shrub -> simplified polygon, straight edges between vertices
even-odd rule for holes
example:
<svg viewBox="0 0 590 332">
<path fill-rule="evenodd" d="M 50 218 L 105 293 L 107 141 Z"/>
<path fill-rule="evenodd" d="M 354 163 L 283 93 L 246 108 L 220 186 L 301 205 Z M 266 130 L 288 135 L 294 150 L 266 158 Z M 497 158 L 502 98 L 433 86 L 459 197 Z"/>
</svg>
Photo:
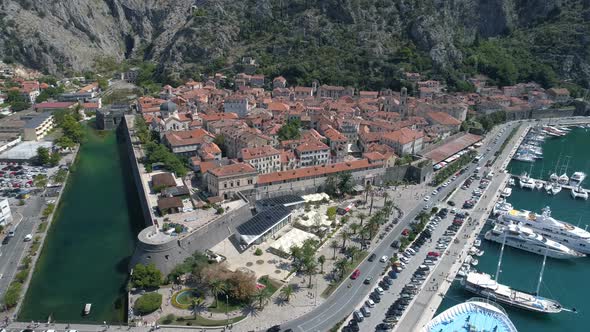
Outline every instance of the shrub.
<svg viewBox="0 0 590 332">
<path fill-rule="evenodd" d="M 257 248 L 254 253 L 254 255 L 259 256 L 260 256 L 264 253 L 263 252 L 260 248 Z"/>
<path fill-rule="evenodd" d="M 29 273 L 29 269 L 24 269 L 26 270 L 22 270 L 15 275 L 15 280 L 20 283 L 24 283 L 24 282 L 28 276 Z"/>
<path fill-rule="evenodd" d="M 3 299 L 4 304 L 9 308 L 16 306 L 20 298 L 20 294 L 22 289 L 22 284 L 18 282 L 15 282 L 11 283 L 6 292 Z"/>
<path fill-rule="evenodd" d="M 166 315 L 163 321 L 164 324 L 171 324 L 176 318 L 177 317 L 173 314 L 170 314 Z"/>
<path fill-rule="evenodd" d="M 134 308 L 141 314 L 148 314 L 156 310 L 161 307 L 162 301 L 162 295 L 158 293 L 154 292 L 154 293 L 145 294 L 138 298 L 135 302 Z"/>
</svg>

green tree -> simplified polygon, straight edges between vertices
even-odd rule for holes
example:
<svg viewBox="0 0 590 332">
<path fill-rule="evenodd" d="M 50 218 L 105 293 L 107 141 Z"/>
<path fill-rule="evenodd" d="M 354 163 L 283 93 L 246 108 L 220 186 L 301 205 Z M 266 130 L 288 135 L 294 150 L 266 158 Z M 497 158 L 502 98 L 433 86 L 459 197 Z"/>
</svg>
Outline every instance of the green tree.
<svg viewBox="0 0 590 332">
<path fill-rule="evenodd" d="M 220 294 L 225 293 L 227 289 L 227 285 L 224 280 L 218 279 L 214 279 L 209 282 L 209 288 L 211 292 L 215 299 L 215 306 L 218 307 L 219 303 L 218 298 Z"/>
<path fill-rule="evenodd" d="M 269 299 L 272 295 L 267 287 L 264 288 L 260 289 L 253 295 L 253 297 L 257 302 L 258 300 L 258 308 L 261 309 L 262 309 L 263 306 L 265 301 Z"/>
<path fill-rule="evenodd" d="M 322 255 L 318 257 L 318 262 L 320 265 L 320 269 L 321 267 L 320 273 L 323 274 L 324 272 L 324 266 L 326 259 L 324 255 Z"/>
<path fill-rule="evenodd" d="M 348 268 L 348 263 L 347 259 L 343 258 L 335 262 L 334 267 L 335 265 L 336 270 L 340 272 L 340 279 L 342 279 L 346 270 L 347 266 Z"/>
<path fill-rule="evenodd" d="M 351 259 L 351 263 L 354 263 L 355 258 L 359 255 L 361 251 L 358 247 L 352 246 L 350 247 L 348 247 L 348 255 L 349 255 Z"/>
<path fill-rule="evenodd" d="M 65 169 L 60 169 L 54 174 L 53 179 L 53 181 L 57 183 L 63 183 L 65 180 L 67 176 L 67 170 Z"/>
<path fill-rule="evenodd" d="M 333 197 L 337 196 L 338 186 L 338 181 L 337 177 L 333 174 L 331 174 L 326 177 L 326 179 L 324 183 L 324 190 L 329 196 Z"/>
<path fill-rule="evenodd" d="M 330 241 L 330 247 L 333 251 L 333 256 L 332 260 L 335 260 L 336 258 L 336 251 L 339 247 L 339 243 L 335 240 L 334 239 L 331 243 Z"/>
<path fill-rule="evenodd" d="M 290 120 L 279 129 L 278 133 L 279 139 L 280 141 L 298 139 L 300 138 L 301 134 L 300 132 L 301 124 L 300 120 L 296 119 L 292 120 Z"/>
<path fill-rule="evenodd" d="M 61 159 L 61 155 L 58 153 L 60 152 L 52 152 L 49 159 L 49 165 L 53 167 L 58 166 Z"/>
<path fill-rule="evenodd" d="M 47 186 L 48 180 L 46 175 L 42 174 L 39 174 L 35 176 L 33 180 L 33 185 L 38 188 L 44 188 Z"/>
<path fill-rule="evenodd" d="M 36 159 L 38 164 L 41 165 L 45 165 L 49 163 L 50 161 L 50 156 L 49 149 L 44 147 L 39 147 L 37 150 L 37 154 Z"/>
<path fill-rule="evenodd" d="M 341 195 L 348 194 L 352 192 L 353 185 L 352 176 L 350 172 L 346 172 L 339 175 L 338 189 L 339 189 Z"/>
<path fill-rule="evenodd" d="M 75 143 L 70 137 L 66 136 L 62 136 L 57 139 L 56 138 L 55 144 L 59 147 L 63 149 L 70 149 L 74 147 L 75 145 Z"/>
<path fill-rule="evenodd" d="M 162 295 L 157 292 L 152 292 L 143 295 L 138 298 L 135 302 L 134 307 L 139 313 L 143 315 L 148 314 L 160 308 L 162 304 Z"/>
<path fill-rule="evenodd" d="M 283 297 L 284 297 L 286 302 L 289 302 L 290 298 L 294 293 L 295 292 L 295 288 L 292 284 L 288 284 L 282 288 L 280 292 Z"/>
<path fill-rule="evenodd" d="M 345 230 L 343 230 L 340 235 L 340 236 L 342 240 L 342 248 L 345 248 L 347 239 L 350 239 L 350 233 L 349 233 Z"/>
<path fill-rule="evenodd" d="M 152 263 L 147 265 L 138 264 L 134 267 L 133 272 L 131 277 L 131 281 L 133 286 L 139 288 L 152 288 L 159 287 L 162 282 L 162 276 L 160 271 L 154 266 L 156 265 Z"/>
<path fill-rule="evenodd" d="M 349 228 L 350 228 L 350 231 L 351 229 L 353 235 L 355 235 L 361 227 L 360 225 L 356 223 L 352 223 Z"/>
<path fill-rule="evenodd" d="M 357 219 L 358 217 L 360 221 L 360 227 L 364 226 L 363 225 L 363 220 L 368 216 L 365 213 L 361 212 L 360 211 L 357 215 Z"/>
</svg>

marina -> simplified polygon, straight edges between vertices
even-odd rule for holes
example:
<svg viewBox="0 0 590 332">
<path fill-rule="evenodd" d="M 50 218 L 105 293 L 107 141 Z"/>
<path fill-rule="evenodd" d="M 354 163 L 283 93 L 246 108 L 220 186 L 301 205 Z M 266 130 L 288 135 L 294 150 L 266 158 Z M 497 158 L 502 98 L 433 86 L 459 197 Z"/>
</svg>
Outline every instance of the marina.
<svg viewBox="0 0 590 332">
<path fill-rule="evenodd" d="M 582 249 L 590 215 L 590 208 L 585 202 L 587 190 L 580 188 L 589 170 L 589 163 L 581 153 L 590 142 L 590 134 L 585 126 L 565 129 L 557 128 L 566 134 L 560 135 L 551 135 L 543 140 L 542 146 L 544 157 L 530 162 L 523 162 L 515 159 L 506 166 L 511 176 L 511 193 L 498 200 L 494 205 L 492 215 L 510 215 L 511 211 L 517 211 L 520 216 L 523 211 L 529 211 L 524 217 L 534 223 L 536 218 L 545 216 L 562 225 L 562 231 L 572 236 L 580 235 L 578 243 L 573 242 L 560 231 L 554 229 L 551 240 L 565 246 Z M 580 283 L 590 272 L 590 266 L 586 259 L 546 259 L 551 256 L 549 250 L 527 250 L 507 244 L 502 255 L 502 236 L 493 241 L 483 241 L 480 249 L 485 251 L 485 255 L 478 257 L 479 263 L 475 270 L 480 271 L 489 276 L 492 284 L 499 257 L 502 256 L 501 283 L 513 289 L 538 290 L 530 293 L 532 297 L 542 293 L 567 307 L 562 312 L 545 319 L 529 310 L 522 310 L 510 305 L 503 305 L 504 309 L 519 331 L 529 332 L 559 331 L 563 330 L 582 331 L 590 322 L 590 318 L 584 312 L 590 310 L 586 300 L 590 295 L 590 291 L 585 287 L 579 287 L 574 291 L 568 286 Z M 468 274 L 464 273 L 451 286 L 437 312 L 441 312 L 468 299 L 473 293 L 466 291 L 460 282 Z M 494 230 L 493 223 L 488 221 L 479 236 L 483 236 Z M 540 232 L 540 227 L 525 232 L 536 237 L 540 236 L 550 239 Z M 520 187 L 520 180 L 525 173 L 524 186 Z M 534 277 L 535 271 L 543 276 L 538 279 Z M 511 224 L 527 227 L 523 222 Z"/>
</svg>

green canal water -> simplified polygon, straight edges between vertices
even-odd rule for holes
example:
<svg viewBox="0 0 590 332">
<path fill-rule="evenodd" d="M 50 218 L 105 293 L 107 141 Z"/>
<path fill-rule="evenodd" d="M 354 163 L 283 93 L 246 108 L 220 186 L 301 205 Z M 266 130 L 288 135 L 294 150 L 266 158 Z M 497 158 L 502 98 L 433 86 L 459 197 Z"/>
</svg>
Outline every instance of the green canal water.
<svg viewBox="0 0 590 332">
<path fill-rule="evenodd" d="M 590 275 L 590 257 L 576 260 L 560 260 L 548 258 L 540 293 L 544 296 L 558 300 L 567 308 L 576 307 L 578 314 L 566 312 L 553 315 L 542 315 L 503 306 L 513 322 L 520 332 L 571 331 L 590 331 L 590 288 L 587 282 Z M 574 171 L 582 171 L 590 175 L 590 131 L 576 127 L 565 137 L 547 139 L 543 146 L 544 158 L 533 163 L 512 161 L 508 167 L 512 174 L 520 174 L 524 171 L 531 173 L 534 178 L 548 179 L 550 173 L 554 171 L 559 158 L 562 165 L 566 156 L 571 156 L 567 173 L 571 175 Z M 572 198 L 569 190 L 563 190 L 557 195 L 551 196 L 542 191 L 523 190 L 515 186 L 508 200 L 515 208 L 535 211 L 540 213 L 541 207 L 550 206 L 553 216 L 560 220 L 566 221 L 584 228 L 590 224 L 590 201 L 576 200 Z M 536 288 L 543 257 L 506 246 L 499 281 L 512 287 L 533 292 Z M 483 240 L 481 248 L 485 253 L 479 260 L 478 270 L 495 275 L 499 254 L 500 245 Z M 438 310 L 440 312 L 471 297 L 471 294 L 462 289 L 456 280 Z M 590 187 L 590 177 L 582 184 L 586 188 Z M 485 226 L 484 232 L 491 226 Z"/>
<path fill-rule="evenodd" d="M 49 315 L 57 322 L 125 322 L 127 308 L 125 290 L 128 263 L 134 249 L 136 236 L 141 226 L 141 217 L 139 203 L 130 169 L 124 141 L 119 141 L 115 132 L 100 133 L 87 127 L 87 141 L 82 145 L 53 224 L 50 230 L 18 318 L 22 321 L 47 321 Z M 85 303 L 93 303 L 90 316 L 82 317 L 81 313 Z"/>
</svg>

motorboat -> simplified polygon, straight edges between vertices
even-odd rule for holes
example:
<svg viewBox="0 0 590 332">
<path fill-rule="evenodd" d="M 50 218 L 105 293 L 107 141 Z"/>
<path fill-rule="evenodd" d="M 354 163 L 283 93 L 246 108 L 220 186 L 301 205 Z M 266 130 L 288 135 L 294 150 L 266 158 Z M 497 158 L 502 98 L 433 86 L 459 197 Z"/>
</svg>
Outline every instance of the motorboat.
<svg viewBox="0 0 590 332">
<path fill-rule="evenodd" d="M 536 158 L 535 157 L 533 154 L 527 153 L 522 153 L 518 152 L 514 155 L 513 159 L 518 161 L 527 162 L 534 162 Z"/>
<path fill-rule="evenodd" d="M 587 191 L 579 186 L 578 186 L 571 189 L 571 194 L 574 199 L 580 198 L 586 200 L 588 199 L 589 195 Z"/>
<path fill-rule="evenodd" d="M 496 224 L 494 228 L 485 233 L 484 238 L 487 240 L 499 243 L 505 242 L 505 245 L 533 253 L 559 259 L 568 259 L 585 257 L 585 255 L 553 240 L 547 238 L 535 232 L 529 227 L 524 226 L 520 224 L 512 224 L 506 225 Z"/>
<path fill-rule="evenodd" d="M 515 185 L 515 181 L 514 178 L 510 178 L 508 183 L 510 186 L 514 186 Z"/>
<path fill-rule="evenodd" d="M 551 192 L 552 187 L 551 183 L 548 182 L 544 184 L 543 188 L 549 195 Z"/>
<path fill-rule="evenodd" d="M 480 247 L 481 245 L 481 239 L 477 238 L 474 242 L 474 246 L 476 247 Z"/>
<path fill-rule="evenodd" d="M 504 189 L 501 194 L 502 197 L 509 197 L 512 193 L 512 189 L 508 187 L 504 188 Z"/>
<path fill-rule="evenodd" d="M 479 262 L 478 261 L 477 259 L 473 259 L 471 262 L 472 267 L 473 266 L 477 266 Z"/>
<path fill-rule="evenodd" d="M 521 179 L 519 183 L 521 188 L 533 189 L 535 188 L 535 184 L 534 180 L 533 180 L 527 176 L 519 178 Z"/>
<path fill-rule="evenodd" d="M 583 172 L 574 172 L 570 178 L 570 182 L 573 184 L 579 184 L 584 181 L 585 177 L 586 179 L 586 174 Z"/>
<path fill-rule="evenodd" d="M 559 177 L 556 173 L 552 173 L 550 176 L 550 181 L 553 182 L 557 182 L 559 178 Z"/>
<path fill-rule="evenodd" d="M 92 304 L 90 303 L 86 303 L 83 310 L 83 313 L 85 316 L 90 314 Z"/>
<path fill-rule="evenodd" d="M 539 190 L 543 189 L 543 182 L 541 181 L 535 181 L 535 189 Z"/>
<path fill-rule="evenodd" d="M 525 210 L 512 210 L 498 217 L 498 222 L 504 225 L 515 224 L 522 224 L 523 226 L 530 227 L 535 232 L 540 234 L 549 239 L 554 240 L 570 248 L 582 253 L 590 254 L 590 232 L 566 222 L 555 219 L 551 215 L 551 211 L 549 207 L 545 207 L 540 214 Z"/>
</svg>

